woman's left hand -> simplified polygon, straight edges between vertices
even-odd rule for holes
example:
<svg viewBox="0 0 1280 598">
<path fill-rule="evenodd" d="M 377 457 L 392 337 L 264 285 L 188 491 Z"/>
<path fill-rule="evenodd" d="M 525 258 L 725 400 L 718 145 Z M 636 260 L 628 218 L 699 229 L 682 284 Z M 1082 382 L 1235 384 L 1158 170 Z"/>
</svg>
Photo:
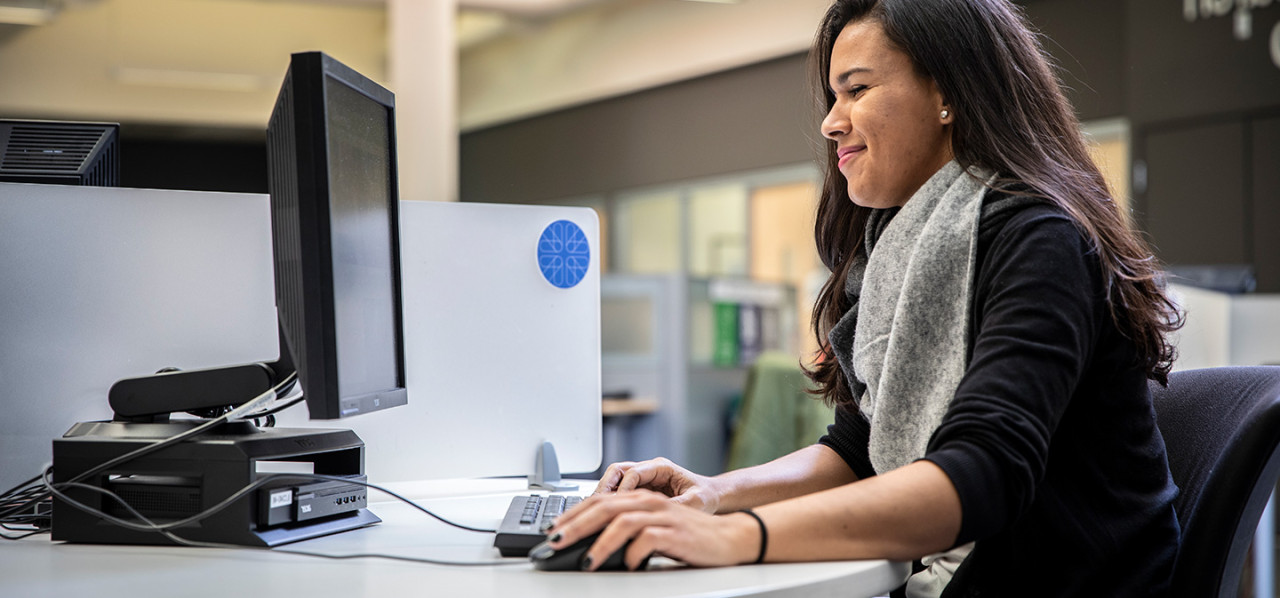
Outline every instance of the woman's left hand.
<svg viewBox="0 0 1280 598">
<path fill-rule="evenodd" d="M 753 562 L 758 555 L 761 539 L 758 525 L 749 515 L 738 513 L 716 516 L 672 501 L 662 494 L 646 490 L 637 490 L 632 492 L 594 495 L 561 517 L 549 532 L 554 541 L 549 544 L 557 551 L 600 530 L 605 529 L 587 552 L 590 564 L 585 568 L 592 571 L 631 539 L 625 558 L 626 567 L 635 570 L 649 555 L 658 554 L 700 567 L 722 566 Z"/>
</svg>

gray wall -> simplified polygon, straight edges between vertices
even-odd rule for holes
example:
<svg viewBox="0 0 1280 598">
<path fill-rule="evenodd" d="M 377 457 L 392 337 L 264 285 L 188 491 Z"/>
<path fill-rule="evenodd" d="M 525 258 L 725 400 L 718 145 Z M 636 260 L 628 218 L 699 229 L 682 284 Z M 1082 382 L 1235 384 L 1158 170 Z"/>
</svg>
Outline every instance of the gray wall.
<svg viewBox="0 0 1280 598">
<path fill-rule="evenodd" d="M 1069 95 L 1083 120 L 1124 116 L 1132 125 L 1132 153 L 1147 175 L 1135 178 L 1133 195 L 1138 225 L 1148 232 L 1162 260 L 1174 264 L 1250 264 L 1256 269 L 1259 291 L 1280 292 L 1280 174 L 1280 68 L 1272 63 L 1267 41 L 1280 18 L 1280 1 L 1252 11 L 1253 37 L 1242 42 L 1233 36 L 1231 15 L 1187 22 L 1182 3 L 1174 0 L 1024 0 L 1028 16 L 1048 37 L 1047 48 L 1063 71 Z M 461 198 L 468 201 L 526 202 L 578 196 L 808 161 L 816 156 L 819 119 L 811 107 L 802 54 L 464 134 L 461 139 Z"/>
<path fill-rule="evenodd" d="M 805 79 L 805 57 L 797 55 L 464 134 L 461 139 L 461 198 L 465 201 L 502 202 L 535 202 L 803 162 L 816 156 L 815 140 L 821 139 Z"/>
<path fill-rule="evenodd" d="M 1125 97 L 1126 69 L 1124 63 L 1125 39 L 1122 33 L 1126 12 L 1124 2 L 1117 0 L 1028 0 L 1022 2 L 1030 19 L 1047 37 L 1044 44 L 1060 68 L 1068 96 L 1082 120 L 1116 117 L 1125 114 Z M 1170 4 L 1165 0 L 1155 0 L 1163 4 Z"/>
<path fill-rule="evenodd" d="M 1181 3 L 1146 0 L 1128 0 L 1123 36 L 1126 41 L 1126 113 L 1133 125 L 1134 162 L 1146 172 L 1146 185 L 1136 176 L 1133 192 L 1140 219 L 1162 259 L 1173 264 L 1246 264 L 1255 267 L 1258 291 L 1280 292 L 1280 246 L 1276 242 L 1280 211 L 1280 66 L 1273 64 L 1267 41 L 1280 19 L 1280 3 L 1252 11 L 1252 38 L 1239 41 L 1233 34 L 1233 15 L 1186 21 Z"/>
</svg>

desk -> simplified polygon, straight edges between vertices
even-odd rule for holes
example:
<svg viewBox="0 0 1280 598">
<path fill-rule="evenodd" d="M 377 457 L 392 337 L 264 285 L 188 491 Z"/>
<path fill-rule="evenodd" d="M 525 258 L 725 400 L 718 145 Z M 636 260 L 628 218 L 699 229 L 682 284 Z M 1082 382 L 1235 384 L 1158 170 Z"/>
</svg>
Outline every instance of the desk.
<svg viewBox="0 0 1280 598">
<path fill-rule="evenodd" d="M 659 411 L 659 402 L 652 398 L 627 398 L 623 399 L 605 398 L 602 402 L 602 455 L 600 467 L 591 475 L 597 479 L 602 476 L 608 464 L 624 461 L 639 461 L 653 456 L 655 448 L 648 446 L 658 434 L 653 415 Z"/>
<path fill-rule="evenodd" d="M 881 596 L 906 579 L 908 564 L 883 561 L 777 564 L 711 569 L 685 568 L 663 560 L 659 571 L 595 573 L 536 571 L 523 559 L 510 559 L 517 564 L 478 568 L 450 567 L 379 559 L 329 560 L 271 551 L 144 546 L 103 546 L 54 543 L 44 536 L 0 544 L 0 597 L 57 598 L 92 595 L 105 598 L 266 596 L 299 597 L 383 598 L 406 595 L 479 597 L 524 595 L 533 597 L 606 596 L 613 598 L 664 596 Z M 450 528 L 402 504 L 371 496 L 371 509 L 385 521 L 380 525 L 289 545 L 282 549 L 335 554 L 379 552 L 455 561 L 486 561 L 498 558 L 490 535 Z M 406 483 L 393 488 L 443 516 L 467 525 L 495 527 L 512 495 L 524 493 L 523 479 Z"/>
</svg>

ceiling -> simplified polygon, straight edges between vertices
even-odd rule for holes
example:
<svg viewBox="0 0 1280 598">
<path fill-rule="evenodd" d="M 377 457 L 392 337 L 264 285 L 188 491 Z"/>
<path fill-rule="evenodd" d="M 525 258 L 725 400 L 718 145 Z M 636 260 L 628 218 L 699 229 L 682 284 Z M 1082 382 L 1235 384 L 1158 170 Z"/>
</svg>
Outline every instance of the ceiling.
<svg viewBox="0 0 1280 598">
<path fill-rule="evenodd" d="M 464 49 L 499 37 L 523 26 L 535 23 L 543 23 L 595 5 L 620 1 L 616 0 L 457 0 L 457 45 Z M 100 0 L 0 0 L 0 41 L 27 27 L 44 25 L 52 21 L 63 7 L 73 4 L 89 4 Z M 313 4 L 385 5 L 388 0 L 255 0 L 261 2 Z M 736 3 L 740 0 L 685 0 L 695 2 L 722 3 Z"/>
<path fill-rule="evenodd" d="M 609 0 L 459 0 L 458 5 L 460 11 L 488 11 L 529 18 L 545 18 Z"/>
<path fill-rule="evenodd" d="M 387 3 L 402 2 L 404 7 L 440 9 L 446 29 L 450 12 L 444 0 L 5 0 L 0 0 L 0 69 L 9 84 L 0 87 L 0 113 L 37 118 L 60 118 L 237 127 L 256 126 L 272 106 L 283 57 L 294 51 L 322 49 L 375 80 L 393 86 L 388 44 Z M 454 36 L 438 35 L 443 44 L 457 48 L 456 93 L 458 122 L 465 131 L 725 70 L 803 50 L 811 39 L 812 27 L 830 0 L 456 0 Z"/>
</svg>

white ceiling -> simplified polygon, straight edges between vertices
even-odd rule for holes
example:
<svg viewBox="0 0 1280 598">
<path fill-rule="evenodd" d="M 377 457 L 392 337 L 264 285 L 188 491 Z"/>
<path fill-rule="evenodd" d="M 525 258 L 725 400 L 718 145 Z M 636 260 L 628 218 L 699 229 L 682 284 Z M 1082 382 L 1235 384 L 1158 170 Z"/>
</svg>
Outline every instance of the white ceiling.
<svg viewBox="0 0 1280 598">
<path fill-rule="evenodd" d="M 392 84 L 384 0 L 2 0 L 0 8 L 55 9 L 55 17 L 43 25 L 4 24 L 0 19 L 0 68 L 6 83 L 0 87 L 0 112 L 22 116 L 256 127 L 270 109 L 284 56 L 294 51 L 324 49 L 377 81 Z M 456 88 L 458 124 L 467 131 L 803 51 L 829 0 L 456 0 Z M 455 0 L 407 0 L 433 4 Z M 449 46 L 448 34 L 437 37 Z"/>
<path fill-rule="evenodd" d="M 458 6 L 461 11 L 473 10 L 498 12 L 510 15 L 528 18 L 546 18 L 609 0 L 458 0 Z"/>
</svg>

